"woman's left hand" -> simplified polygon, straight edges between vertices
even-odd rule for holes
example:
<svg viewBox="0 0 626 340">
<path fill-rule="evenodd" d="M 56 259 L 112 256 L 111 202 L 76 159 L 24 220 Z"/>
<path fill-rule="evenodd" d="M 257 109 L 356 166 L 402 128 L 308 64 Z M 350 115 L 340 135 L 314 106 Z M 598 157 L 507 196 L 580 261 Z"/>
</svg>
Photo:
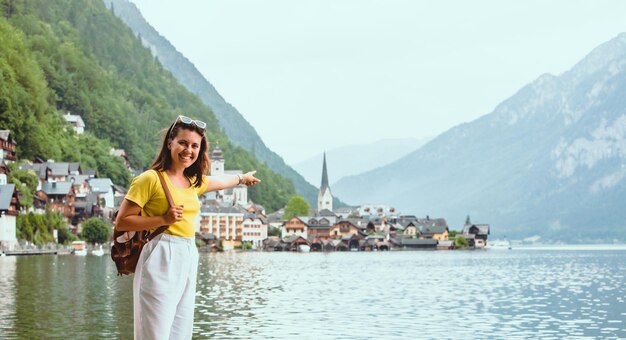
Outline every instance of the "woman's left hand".
<svg viewBox="0 0 626 340">
<path fill-rule="evenodd" d="M 255 177 L 256 171 L 256 170 L 245 173 L 243 176 L 243 184 L 249 187 L 252 186 L 256 185 L 257 183 L 261 182 L 261 180 Z"/>
</svg>

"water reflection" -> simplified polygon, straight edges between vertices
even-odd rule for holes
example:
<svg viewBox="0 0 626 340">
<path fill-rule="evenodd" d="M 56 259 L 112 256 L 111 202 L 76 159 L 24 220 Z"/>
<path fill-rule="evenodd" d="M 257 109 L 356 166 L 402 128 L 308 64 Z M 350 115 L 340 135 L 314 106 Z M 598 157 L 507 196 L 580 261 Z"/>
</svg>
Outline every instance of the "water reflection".
<svg viewBox="0 0 626 340">
<path fill-rule="evenodd" d="M 7 336 L 11 336 L 15 335 L 14 331 L 16 328 L 14 324 L 15 316 L 15 307 L 16 303 L 14 294 L 16 285 L 15 282 L 16 262 L 16 258 L 2 257 L 0 260 L 0 305 L 2 306 L 0 309 L 0 334 L 6 334 Z"/>
<path fill-rule="evenodd" d="M 404 252 L 305 254 L 281 253 L 238 253 L 202 254 L 200 261 L 194 335 L 196 339 L 287 338 L 468 338 L 626 338 L 626 250 L 540 250 L 534 249 L 496 252 Z M 132 277 L 116 277 L 114 265 L 108 257 L 38 256 L 36 257 L 0 257 L 0 338 L 132 338 Z"/>
</svg>

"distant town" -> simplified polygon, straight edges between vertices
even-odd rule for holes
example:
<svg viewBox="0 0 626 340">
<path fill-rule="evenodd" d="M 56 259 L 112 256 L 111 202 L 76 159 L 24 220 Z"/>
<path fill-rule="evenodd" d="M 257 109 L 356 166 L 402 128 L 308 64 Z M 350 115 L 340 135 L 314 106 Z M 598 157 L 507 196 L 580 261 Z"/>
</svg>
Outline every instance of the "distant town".
<svg viewBox="0 0 626 340">
<path fill-rule="evenodd" d="M 490 228 L 489 224 L 473 224 L 468 217 L 461 231 L 450 231 L 446 219 L 441 217 L 403 215 L 394 208 L 383 204 L 369 204 L 358 206 L 333 208 L 333 198 L 329 184 L 325 155 L 322 166 L 322 177 L 316 208 L 303 215 L 285 216 L 285 208 L 267 214 L 264 207 L 249 200 L 246 185 L 240 185 L 230 189 L 209 193 L 200 197 L 201 209 L 196 225 L 196 242 L 200 249 L 207 251 L 225 251 L 239 249 L 274 251 L 296 251 L 309 252 L 332 251 L 375 251 L 420 249 L 425 250 L 479 249 L 486 247 Z M 18 161 L 14 141 L 9 130 L 0 130 L 0 250 L 2 254 L 19 254 L 29 243 L 18 239 L 17 218 L 20 214 L 56 212 L 64 218 L 71 233 L 80 237 L 83 221 L 95 216 L 112 224 L 113 213 L 125 197 L 127 189 L 114 183 L 108 178 L 97 178 L 95 169 L 83 169 L 79 163 L 47 160 Z M 20 188 L 13 183 L 9 183 L 11 163 L 16 163 L 19 170 L 32 171 L 38 178 L 37 189 L 33 196 L 33 204 L 26 208 L 19 203 L 23 199 Z M 215 147 L 210 152 L 211 164 L 210 175 L 231 174 L 241 174 L 242 170 L 225 170 L 222 149 Z M 85 126 L 80 116 L 67 114 L 64 120 L 78 133 L 82 133 Z M 138 174 L 131 166 L 124 150 L 110 149 L 111 154 L 122 158 L 131 174 Z"/>
</svg>

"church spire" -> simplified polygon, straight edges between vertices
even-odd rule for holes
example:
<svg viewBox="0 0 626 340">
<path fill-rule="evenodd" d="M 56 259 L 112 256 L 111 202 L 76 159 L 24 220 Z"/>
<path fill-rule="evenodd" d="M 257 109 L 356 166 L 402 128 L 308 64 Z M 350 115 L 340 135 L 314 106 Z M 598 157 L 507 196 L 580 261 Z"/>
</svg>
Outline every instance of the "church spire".
<svg viewBox="0 0 626 340">
<path fill-rule="evenodd" d="M 333 210 L 333 199 L 331 191 L 329 186 L 325 152 L 324 151 L 323 162 L 322 177 L 321 186 L 318 195 L 318 212 L 327 209 L 331 211 Z"/>
<path fill-rule="evenodd" d="M 320 191 L 324 192 L 324 190 L 329 188 L 328 177 L 327 171 L 326 160 L 325 151 L 323 157 L 323 162 L 322 179 L 321 184 Z"/>
</svg>

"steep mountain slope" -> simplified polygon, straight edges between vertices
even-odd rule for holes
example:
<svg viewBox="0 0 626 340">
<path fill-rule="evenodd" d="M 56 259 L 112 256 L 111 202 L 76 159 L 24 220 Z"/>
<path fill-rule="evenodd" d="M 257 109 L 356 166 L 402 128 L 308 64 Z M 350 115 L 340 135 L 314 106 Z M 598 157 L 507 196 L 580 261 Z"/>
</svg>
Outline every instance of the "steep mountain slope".
<svg viewBox="0 0 626 340">
<path fill-rule="evenodd" d="M 99 173 L 112 178 L 118 184 L 127 184 L 129 175 L 122 161 L 109 155 L 110 147 L 125 149 L 135 169 L 145 168 L 152 162 L 163 128 L 170 125 L 178 114 L 184 113 L 208 122 L 207 137 L 211 140 L 219 140 L 230 165 L 244 169 L 256 169 L 264 184 L 250 189 L 249 197 L 271 211 L 282 207 L 295 192 L 292 183 L 257 161 L 249 152 L 232 145 L 218 127 L 217 120 L 211 110 L 172 77 L 140 42 L 127 26 L 107 9 L 101 0 L 72 0 L 60 1 L 31 0 L 27 1 L 4 1 L 0 27 L 0 129 L 9 129 L 18 146 L 18 157 L 27 161 L 37 157 L 82 163 L 89 167 L 97 167 Z M 86 125 L 85 134 L 78 136 L 65 129 L 62 115 L 68 112 L 81 116 Z"/>
<path fill-rule="evenodd" d="M 312 204 L 316 203 L 318 188 L 310 184 L 299 174 L 285 163 L 283 159 L 266 146 L 255 130 L 231 104 L 227 103 L 211 84 L 204 78 L 191 62 L 175 49 L 168 40 L 163 37 L 151 26 L 145 20 L 135 5 L 126 0 L 104 0 L 107 6 L 113 9 L 114 13 L 128 25 L 141 39 L 144 45 L 148 47 L 166 69 L 170 71 L 174 77 L 190 91 L 196 94 L 204 103 L 210 107 L 215 114 L 223 131 L 235 145 L 240 146 L 252 153 L 274 171 L 291 180 L 294 184 L 295 190 L 306 198 Z M 336 200 L 336 204 L 342 203 Z"/>
<path fill-rule="evenodd" d="M 346 146 L 326 151 L 327 164 L 329 173 L 330 184 L 332 189 L 334 183 L 346 176 L 356 175 L 388 164 L 417 149 L 425 143 L 428 139 L 403 138 L 405 139 L 386 139 L 367 144 L 355 145 Z M 309 183 L 318 184 L 321 178 L 321 173 L 323 154 L 321 153 L 298 163 L 293 164 L 293 168 L 301 174 Z"/>
<path fill-rule="evenodd" d="M 496 107 L 493 112 L 473 122 L 455 127 L 414 152 L 390 165 L 359 176 L 346 178 L 335 185 L 332 190 L 350 203 L 369 202 L 387 202 L 406 212 L 435 216 L 444 216 L 458 227 L 468 213 L 474 222 L 491 223 L 495 233 L 512 237 L 539 235 L 546 239 L 580 242 L 626 240 L 626 209 L 622 209 L 626 193 L 626 34 L 621 35 L 598 47 L 569 71 L 557 77 L 545 74 Z"/>
</svg>

